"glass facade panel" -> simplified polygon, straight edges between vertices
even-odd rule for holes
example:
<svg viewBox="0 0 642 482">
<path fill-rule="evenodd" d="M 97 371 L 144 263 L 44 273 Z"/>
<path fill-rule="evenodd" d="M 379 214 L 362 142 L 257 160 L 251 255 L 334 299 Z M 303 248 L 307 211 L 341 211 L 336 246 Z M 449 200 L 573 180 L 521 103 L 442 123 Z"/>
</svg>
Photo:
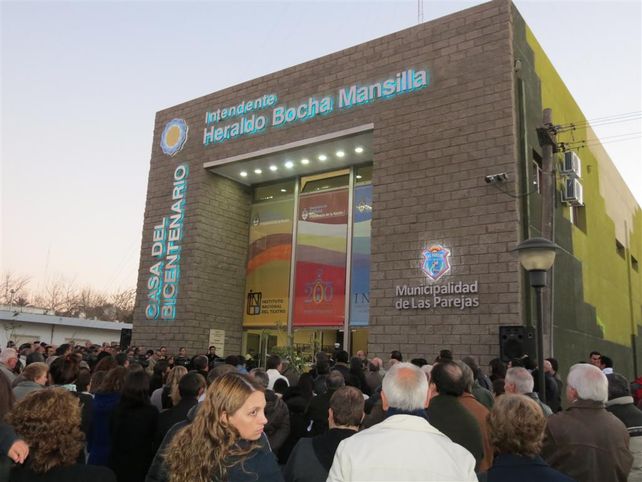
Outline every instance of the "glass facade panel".
<svg viewBox="0 0 642 482">
<path fill-rule="evenodd" d="M 244 325 L 247 335 L 243 341 L 257 352 L 266 350 L 269 341 L 259 343 L 254 335 L 275 328 L 278 333 L 287 333 L 288 319 L 291 323 L 294 347 L 309 356 L 316 350 L 334 347 L 336 343 L 343 343 L 343 331 L 347 316 L 353 333 L 368 333 L 362 329 L 368 326 L 369 308 L 370 248 L 373 192 L 371 183 L 372 165 L 364 165 L 353 168 L 352 206 L 350 203 L 350 168 L 300 178 L 300 192 L 296 194 L 296 180 L 292 179 L 255 186 L 250 221 L 250 243 L 247 268 Z M 348 256 L 348 223 L 352 218 L 352 235 L 351 252 Z M 291 266 L 294 228 L 296 230 L 295 267 Z M 347 268 L 348 257 L 351 263 L 350 277 Z M 294 220 L 296 204 L 297 210 L 296 229 Z"/>
</svg>

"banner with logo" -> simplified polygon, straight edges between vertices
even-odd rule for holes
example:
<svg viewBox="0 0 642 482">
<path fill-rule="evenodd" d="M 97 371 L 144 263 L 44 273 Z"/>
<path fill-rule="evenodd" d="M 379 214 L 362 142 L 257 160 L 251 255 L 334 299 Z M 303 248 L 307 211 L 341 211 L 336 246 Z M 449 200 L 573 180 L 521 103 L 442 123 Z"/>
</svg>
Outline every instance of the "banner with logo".
<svg viewBox="0 0 642 482">
<path fill-rule="evenodd" d="M 273 326 L 278 325 L 287 326 L 289 299 L 289 285 L 292 245 L 293 213 L 294 207 L 292 199 L 252 205 L 250 223 L 250 241 L 246 278 L 244 326 Z"/>
<path fill-rule="evenodd" d="M 368 322 L 370 293 L 369 286 L 371 243 L 372 197 L 372 185 L 355 186 L 354 193 L 353 221 L 352 256 L 351 283 L 350 313 L 349 320 L 351 326 L 367 326 Z"/>
<path fill-rule="evenodd" d="M 348 202 L 349 198 L 347 189 L 300 196 L 299 203 L 296 261 L 295 300 L 293 322 L 294 326 L 343 326 L 345 319 L 345 289 L 347 242 Z"/>
</svg>

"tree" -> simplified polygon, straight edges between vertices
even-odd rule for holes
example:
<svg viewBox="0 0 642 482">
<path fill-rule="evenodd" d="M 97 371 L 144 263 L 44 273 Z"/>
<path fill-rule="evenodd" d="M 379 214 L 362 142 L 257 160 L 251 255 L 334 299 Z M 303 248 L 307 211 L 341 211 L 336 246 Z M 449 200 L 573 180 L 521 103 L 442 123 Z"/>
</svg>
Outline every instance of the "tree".
<svg viewBox="0 0 642 482">
<path fill-rule="evenodd" d="M 111 295 L 110 299 L 112 304 L 115 308 L 116 312 L 115 314 L 116 320 L 124 322 L 133 322 L 133 314 L 135 301 L 136 291 L 135 289 L 131 288 L 122 290 Z"/>
<path fill-rule="evenodd" d="M 33 305 L 45 309 L 48 313 L 67 317 L 129 322 L 133 321 L 133 314 L 136 290 L 131 288 L 120 290 L 110 294 L 106 294 L 89 287 L 78 289 L 70 282 L 60 276 L 48 282 L 42 291 L 34 296 L 26 290 L 30 279 L 26 277 L 19 277 L 9 272 L 2 275 L 0 282 L 0 304 L 11 304 L 15 307 Z"/>
<path fill-rule="evenodd" d="M 30 278 L 26 276 L 18 276 L 10 272 L 7 272 L 2 275 L 0 282 L 0 304 L 10 305 L 15 304 L 17 300 L 22 299 L 26 300 L 28 295 L 26 289 L 30 281 Z"/>
<path fill-rule="evenodd" d="M 60 277 L 49 282 L 45 287 L 43 292 L 35 297 L 36 304 L 40 307 L 45 309 L 52 314 L 64 315 L 70 311 L 75 296 L 73 284 Z"/>
</svg>

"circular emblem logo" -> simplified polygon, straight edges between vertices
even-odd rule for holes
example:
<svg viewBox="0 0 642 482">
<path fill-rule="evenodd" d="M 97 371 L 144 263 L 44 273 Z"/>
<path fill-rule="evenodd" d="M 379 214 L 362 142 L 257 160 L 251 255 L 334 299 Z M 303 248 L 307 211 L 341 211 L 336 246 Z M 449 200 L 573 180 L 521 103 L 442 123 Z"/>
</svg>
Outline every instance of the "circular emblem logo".
<svg viewBox="0 0 642 482">
<path fill-rule="evenodd" d="M 173 156 L 182 149 L 187 139 L 188 131 L 188 127 L 186 123 L 183 119 L 176 118 L 169 121 L 165 126 L 161 136 L 161 142 L 160 144 L 163 151 L 166 155 Z"/>
</svg>

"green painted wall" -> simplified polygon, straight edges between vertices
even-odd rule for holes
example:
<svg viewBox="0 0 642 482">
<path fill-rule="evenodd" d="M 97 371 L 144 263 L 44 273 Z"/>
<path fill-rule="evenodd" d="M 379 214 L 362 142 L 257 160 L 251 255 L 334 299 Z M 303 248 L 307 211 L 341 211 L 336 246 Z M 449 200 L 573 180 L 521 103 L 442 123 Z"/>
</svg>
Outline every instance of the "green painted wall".
<svg viewBox="0 0 642 482">
<path fill-rule="evenodd" d="M 585 207 L 580 210 L 582 222 L 571 223 L 571 209 L 561 203 L 559 195 L 564 176 L 557 172 L 558 185 L 555 214 L 555 240 L 563 249 L 556 260 L 553 283 L 554 329 L 554 356 L 559 359 L 564 371 L 575 362 L 586 359 L 589 351 L 596 349 L 614 358 L 616 370 L 630 377 L 634 376 L 634 355 L 632 347 L 632 335 L 638 335 L 642 327 L 642 275 L 632 267 L 632 256 L 639 261 L 642 253 L 642 215 L 639 207 L 601 145 L 597 144 L 576 150 L 582 161 L 582 180 Z M 546 55 L 517 10 L 513 6 L 513 43 L 515 59 L 520 61 L 516 73 L 516 102 L 519 120 L 520 168 L 525 175 L 522 191 L 527 193 L 535 179 L 531 165 L 533 153 L 541 155 L 536 129 L 542 122 L 542 109 L 552 108 L 554 125 L 576 124 L 576 130 L 558 134 L 558 143 L 595 139 L 595 135 L 586 124 L 586 119 Z M 522 212 L 526 235 L 537 236 L 540 231 L 540 195 L 536 193 L 524 197 Z M 626 248 L 622 256 L 616 249 L 616 238 Z M 638 360 L 637 372 L 641 373 L 642 360 Z M 557 157 L 557 167 L 562 158 L 561 152 Z M 533 314 L 526 312 L 527 323 Z"/>
</svg>

